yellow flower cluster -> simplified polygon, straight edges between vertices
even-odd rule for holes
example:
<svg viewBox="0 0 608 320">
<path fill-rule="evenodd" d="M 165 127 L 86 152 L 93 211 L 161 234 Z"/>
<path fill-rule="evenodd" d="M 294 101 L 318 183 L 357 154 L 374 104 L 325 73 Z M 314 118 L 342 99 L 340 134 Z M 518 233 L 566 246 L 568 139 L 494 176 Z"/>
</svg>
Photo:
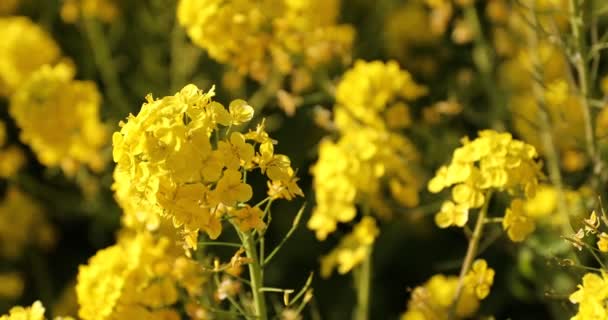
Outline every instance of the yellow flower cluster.
<svg viewBox="0 0 608 320">
<path fill-rule="evenodd" d="M 439 274 L 432 277 L 421 286 L 416 287 L 412 292 L 407 307 L 407 311 L 401 316 L 401 320 L 447 320 L 450 308 L 454 300 L 459 280 L 457 276 L 447 276 Z M 478 309 L 480 304 L 475 292 L 464 290 L 461 295 L 455 310 L 455 316 L 459 319 L 464 319 L 473 316 Z"/>
<path fill-rule="evenodd" d="M 486 261 L 482 259 L 477 259 L 479 260 L 474 261 L 472 267 L 466 275 L 464 279 L 464 286 L 465 290 L 477 297 L 477 299 L 482 300 L 486 298 L 490 293 L 490 289 L 493 283 L 495 272 L 493 269 L 489 268 Z"/>
<path fill-rule="evenodd" d="M 8 315 L 4 315 L 0 316 L 0 320 L 45 320 L 44 313 L 45 313 L 45 309 L 40 301 L 36 301 L 29 307 L 24 308 L 19 306 L 11 308 Z M 73 318 L 69 317 L 56 317 L 55 320 L 74 320 Z"/>
<path fill-rule="evenodd" d="M 186 30 L 193 42 L 207 51 L 212 58 L 222 63 L 226 63 L 234 67 L 241 74 L 247 74 L 259 81 L 265 81 L 271 72 L 276 71 L 286 75 L 301 63 L 306 68 L 312 68 L 335 57 L 347 57 L 354 35 L 353 27 L 337 24 L 340 0 L 266 0 L 254 2 L 245 0 L 181 0 L 178 5 L 177 15 L 179 22 Z"/>
<path fill-rule="evenodd" d="M 20 139 L 30 146 L 37 156 L 41 163 L 47 166 L 61 166 L 67 174 L 74 174 L 80 164 L 85 164 L 95 171 L 103 170 L 104 162 L 100 155 L 100 149 L 104 146 L 107 135 L 107 128 L 99 121 L 100 95 L 94 82 L 73 80 L 75 71 L 71 65 L 66 63 L 60 63 L 55 66 L 45 65 L 41 67 L 30 76 L 18 89 L 11 98 L 9 112 L 21 129 Z"/>
<path fill-rule="evenodd" d="M 61 53 L 59 48 L 50 35 L 28 18 L 24 17 L 0 17 L 0 57 L 0 96 L 9 96 L 35 71 L 40 67 L 46 64 L 51 64 L 59 60 Z"/>
<path fill-rule="evenodd" d="M 325 278 L 330 277 L 335 267 L 340 274 L 345 274 L 352 270 L 355 266 L 359 264 L 371 254 L 373 244 L 379 232 L 375 219 L 370 216 L 365 216 L 359 223 L 354 226 L 352 232 L 343 237 L 337 247 L 333 249 L 330 253 L 321 258 L 321 276 Z"/>
<path fill-rule="evenodd" d="M 5 178 L 11 177 L 16 174 L 19 169 L 23 166 L 26 160 L 25 155 L 21 149 L 15 145 L 6 145 L 7 141 L 6 136 L 7 138 L 6 126 L 4 122 L 0 121 L 0 149 L 0 171 L 0 177 Z"/>
<path fill-rule="evenodd" d="M 54 230 L 47 220 L 42 210 L 36 202 L 18 189 L 12 187 L 8 189 L 4 199 L 0 203 L 0 256 L 12 259 L 19 257 L 28 246 L 32 245 L 47 249 L 53 246 L 55 241 Z"/>
<path fill-rule="evenodd" d="M 494 190 L 501 191 L 507 191 L 512 195 L 529 198 L 534 195 L 538 182 L 539 177 L 541 177 L 540 164 L 536 162 L 537 154 L 534 147 L 518 140 L 513 139 L 509 133 L 500 133 L 490 130 L 479 131 L 479 137 L 472 141 L 467 138 L 462 139 L 463 146 L 456 149 L 453 155 L 452 162 L 446 166 L 442 166 L 428 184 L 429 191 L 437 193 L 448 187 L 452 187 L 452 201 L 445 201 L 435 220 L 439 227 L 444 228 L 454 225 L 461 227 L 465 225 L 468 220 L 468 213 L 469 209 L 481 207 L 485 203 L 488 193 Z M 504 228 L 510 230 L 509 235 L 521 235 L 530 228 L 526 225 L 529 221 L 521 209 L 521 204 L 516 204 L 515 210 L 511 208 L 505 221 Z"/>
<path fill-rule="evenodd" d="M 67 0 L 63 2 L 60 14 L 64 22 L 71 23 L 76 23 L 81 18 L 95 18 L 108 23 L 113 21 L 119 15 L 119 8 L 116 0 Z"/>
<path fill-rule="evenodd" d="M 222 232 L 222 219 L 234 217 L 238 225 L 244 229 L 261 228 L 259 210 L 248 207 L 241 210 L 240 205 L 252 199 L 252 188 L 246 181 L 246 172 L 258 169 L 269 178 L 269 196 L 290 199 L 302 195 L 288 157 L 274 152 L 274 142 L 265 131 L 263 122 L 254 131 L 244 134 L 230 131 L 233 127 L 247 123 L 253 116 L 253 108 L 242 100 L 234 100 L 227 108 L 212 99 L 214 93 L 213 88 L 206 94 L 193 85 L 187 85 L 179 93 L 156 100 L 149 96 L 137 116 L 129 115 L 127 121 L 120 124 L 121 130 L 113 135 L 113 157 L 117 165 L 114 173 L 116 198 L 125 211 L 127 226 L 143 225 L 150 229 L 158 227 L 158 216 L 169 218 L 183 233 L 188 247 L 196 248 L 198 232 L 203 231 L 215 240 Z"/>
<path fill-rule="evenodd" d="M 116 245 L 99 251 L 89 260 L 88 264 L 80 267 L 77 279 L 76 291 L 79 305 L 79 317 L 84 320 L 128 319 L 173 320 L 180 319 L 178 310 L 173 307 L 177 302 L 182 288 L 192 298 L 201 294 L 202 286 L 206 280 L 200 267 L 193 261 L 182 256 L 181 249 L 174 246 L 169 238 L 163 237 L 156 238 L 149 233 L 143 232 L 135 235 L 128 234 L 121 237 Z"/>
<path fill-rule="evenodd" d="M 336 89 L 335 124 L 341 135 L 336 142 L 326 139 L 321 142 L 319 150 L 319 159 L 311 170 L 314 177 L 313 185 L 316 191 L 316 205 L 307 226 L 315 231 L 318 239 L 323 240 L 336 229 L 337 223 L 349 222 L 355 217 L 357 204 L 362 204 L 380 217 L 391 215 L 391 210 L 385 199 L 384 185 L 387 184 L 391 194 L 398 203 L 407 207 L 412 207 L 418 204 L 419 179 L 413 168 L 420 158 L 414 144 L 398 130 L 408 127 L 411 122 L 408 107 L 404 100 L 412 100 L 426 93 L 426 89 L 415 83 L 407 72 L 399 69 L 398 65 L 394 62 L 383 63 L 378 61 L 372 62 L 358 61 L 352 69 L 346 73 Z"/>
<path fill-rule="evenodd" d="M 588 273 L 583 276 L 582 283 L 578 285 L 578 290 L 570 295 L 569 299 L 572 303 L 580 305 L 579 306 L 577 314 L 570 319 L 573 320 L 608 319 L 608 310 L 606 302 L 608 299 L 608 280 L 605 272 L 602 272 L 601 276 L 594 273 Z"/>
</svg>

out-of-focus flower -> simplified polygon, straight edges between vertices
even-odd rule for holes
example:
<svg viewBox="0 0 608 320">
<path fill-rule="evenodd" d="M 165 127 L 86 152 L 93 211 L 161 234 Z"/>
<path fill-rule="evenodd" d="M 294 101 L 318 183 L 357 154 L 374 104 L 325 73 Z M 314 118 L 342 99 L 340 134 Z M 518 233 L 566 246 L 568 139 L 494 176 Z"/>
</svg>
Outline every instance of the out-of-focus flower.
<svg viewBox="0 0 608 320">
<path fill-rule="evenodd" d="M 32 73 L 45 64 L 51 64 L 59 60 L 61 53 L 58 46 L 48 33 L 29 19 L 25 17 L 0 17 L 0 57 L 0 96 L 10 96 Z"/>
<path fill-rule="evenodd" d="M 375 219 L 369 216 L 365 216 L 353 229 L 351 233 L 343 237 L 337 247 L 333 249 L 330 253 L 321 258 L 321 273 L 322 277 L 329 277 L 336 267 L 340 274 L 346 274 L 359 264 L 371 254 L 372 246 L 379 232 Z"/>
<path fill-rule="evenodd" d="M 260 3 L 241 0 L 220 1 L 216 0 L 181 0 L 178 5 L 177 18 L 195 44 L 206 50 L 212 58 L 222 63 L 226 63 L 232 66 L 242 74 L 246 74 L 259 81 L 266 81 L 271 72 L 290 73 L 300 64 L 309 68 L 313 68 L 336 57 L 346 58 L 349 53 L 354 34 L 352 27 L 337 24 L 339 0 L 285 1 L 264 0 Z"/>
<path fill-rule="evenodd" d="M 0 283 L 2 284 L 0 287 L 0 298 L 7 299 L 14 299 L 20 297 L 23 292 L 24 286 L 24 282 L 21 274 L 14 272 L 7 273 L 0 273 Z"/>
<path fill-rule="evenodd" d="M 101 97 L 94 82 L 73 80 L 75 70 L 70 64 L 61 63 L 53 67 L 46 65 L 34 72 L 28 80 L 23 83 L 11 98 L 9 112 L 21 129 L 20 139 L 30 146 L 37 156 L 41 163 L 47 166 L 61 166 L 68 175 L 73 175 L 77 169 L 79 164 L 83 164 L 97 171 L 102 170 L 105 164 L 101 156 L 101 148 L 106 144 L 107 130 L 104 124 L 100 122 L 99 113 Z"/>
<path fill-rule="evenodd" d="M 88 264 L 80 267 L 77 279 L 76 291 L 80 307 L 79 316 L 84 320 L 123 319 L 127 318 L 159 320 L 174 319 L 180 319 L 178 311 L 173 306 L 179 298 L 179 289 L 189 286 L 201 287 L 205 279 L 200 268 L 198 275 L 183 278 L 183 267 L 178 267 L 185 262 L 180 259 L 182 254 L 180 249 L 171 245 L 171 240 L 165 237 L 155 238 L 149 233 L 144 232 L 135 235 L 129 234 L 123 235 L 115 245 L 100 251 L 89 260 Z M 197 264 L 190 260 L 187 264 Z"/>
<path fill-rule="evenodd" d="M 447 319 L 449 313 L 450 307 L 454 300 L 459 280 L 458 276 L 447 276 L 439 274 L 433 276 L 421 286 L 416 287 L 412 292 L 407 305 L 407 311 L 401 316 L 401 320 L 410 320 Z M 475 293 L 468 290 L 463 290 L 455 310 L 455 314 L 458 319 L 468 318 L 475 314 L 479 307 L 479 301 Z"/>
</svg>

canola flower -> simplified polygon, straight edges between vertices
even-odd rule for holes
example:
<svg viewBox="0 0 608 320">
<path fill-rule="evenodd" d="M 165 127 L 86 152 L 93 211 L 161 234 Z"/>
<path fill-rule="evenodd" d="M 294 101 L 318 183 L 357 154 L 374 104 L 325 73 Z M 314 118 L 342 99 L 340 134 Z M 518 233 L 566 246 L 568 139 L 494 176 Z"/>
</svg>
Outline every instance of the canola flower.
<svg viewBox="0 0 608 320">
<path fill-rule="evenodd" d="M 450 312 L 455 299 L 460 280 L 455 276 L 447 276 L 440 274 L 432 277 L 425 283 L 421 286 L 417 287 L 412 291 L 407 310 L 401 317 L 402 320 L 438 320 L 449 319 Z M 489 295 L 495 274 L 493 269 L 489 268 L 485 260 L 479 259 L 474 262 L 472 267 L 464 279 L 464 283 L 465 289 L 459 297 L 453 313 L 457 319 L 463 319 L 472 317 L 477 311 L 481 301 Z"/>
<path fill-rule="evenodd" d="M 257 2 L 238 0 L 223 1 L 215 0 L 179 0 L 177 11 L 178 20 L 194 43 L 208 52 L 211 57 L 219 62 L 230 65 L 243 75 L 248 75 L 259 81 L 266 81 L 272 72 L 287 74 L 300 65 L 307 68 L 313 68 L 336 57 L 346 57 L 350 50 L 354 35 L 353 27 L 337 24 L 340 0 L 323 1 L 319 0 L 306 1 L 268 0 Z"/>
<path fill-rule="evenodd" d="M 44 313 L 45 313 L 45 309 L 40 301 L 36 301 L 29 307 L 23 307 L 17 306 L 10 309 L 9 314 L 0 316 L 0 320 L 45 320 Z M 55 317 L 54 320 L 75 320 L 71 317 Z"/>
<path fill-rule="evenodd" d="M 422 285 L 417 287 L 412 291 L 410 299 L 407 304 L 407 311 L 401 315 L 401 320 L 447 320 L 450 307 L 453 303 L 459 280 L 457 276 L 447 276 L 439 274 L 433 276 Z M 474 292 L 465 291 L 460 298 L 456 307 L 455 314 L 458 319 L 465 319 L 474 315 L 478 310 L 480 303 Z"/>
<path fill-rule="evenodd" d="M 344 274 L 350 272 L 354 266 L 358 265 L 371 254 L 371 249 L 373 244 L 379 233 L 379 229 L 374 218 L 370 216 L 365 216 L 359 223 L 354 226 L 352 232 L 343 237 L 337 247 L 333 249 L 330 253 L 321 258 L 321 276 L 325 278 L 329 277 L 335 268 L 340 274 Z"/>
<path fill-rule="evenodd" d="M 608 309 L 606 305 L 606 301 L 608 298 L 608 282 L 606 277 L 606 273 L 602 271 L 601 275 L 590 273 L 585 274 L 582 279 L 582 283 L 578 285 L 578 290 L 571 294 L 569 297 L 570 302 L 578 305 L 577 313 L 570 320 L 585 320 L 606 319 L 608 316 Z"/>
<path fill-rule="evenodd" d="M 439 213 L 435 217 L 436 224 L 441 228 L 453 226 L 463 227 L 468 222 L 469 210 L 482 207 L 487 201 L 488 194 L 493 191 L 505 191 L 517 198 L 528 198 L 534 196 L 539 180 L 542 176 L 540 165 L 536 160 L 537 156 L 536 149 L 532 146 L 521 141 L 513 139 L 509 133 L 500 133 L 490 130 L 479 131 L 479 137 L 472 141 L 465 137 L 462 141 L 463 146 L 458 148 L 454 151 L 451 163 L 438 169 L 435 176 L 429 181 L 428 186 L 429 191 L 436 193 L 451 187 L 452 200 L 448 200 L 444 202 Z M 521 241 L 534 229 L 533 222 L 525 213 L 519 200 L 515 200 L 511 208 L 507 210 L 503 223 L 503 227 L 513 241 Z"/>
<path fill-rule="evenodd" d="M 0 17 L 0 37 L 2 40 L 0 43 L 0 96 L 7 97 L 14 93 L 29 77 L 33 73 L 45 64 L 51 64 L 57 62 L 61 56 L 61 52 L 58 46 L 48 33 L 39 26 L 34 23 L 27 17 L 14 17 Z"/>
<path fill-rule="evenodd" d="M 67 63 L 60 63 L 54 66 L 46 65 L 41 67 L 30 76 L 19 88 L 11 98 L 9 112 L 21 130 L 20 139 L 31 147 L 41 163 L 50 167 L 59 166 L 69 175 L 73 175 L 81 164 L 87 166 L 93 170 L 98 171 L 102 170 L 105 164 L 101 154 L 101 148 L 106 144 L 107 130 L 104 124 L 100 122 L 99 116 L 101 97 L 94 82 L 74 80 L 75 71 L 72 65 Z"/>
<path fill-rule="evenodd" d="M 52 226 L 47 220 L 42 208 L 31 198 L 15 187 L 10 187 L 0 203 L 0 256 L 10 259 L 15 259 L 21 256 L 23 252 L 31 246 L 38 247 L 42 249 L 48 249 L 54 245 L 55 241 L 55 232 Z"/>
<path fill-rule="evenodd" d="M 222 233 L 222 222 L 227 219 L 233 221 L 242 232 L 255 228 L 259 230 L 264 228 L 260 212 L 257 208 L 245 205 L 253 196 L 252 187 L 246 181 L 246 174 L 257 169 L 268 178 L 269 196 L 275 199 L 281 198 L 290 199 L 303 195 L 288 157 L 274 152 L 275 141 L 266 133 L 263 121 L 254 131 L 243 134 L 231 129 L 236 126 L 248 123 L 253 116 L 253 108 L 242 100 L 234 100 L 227 108 L 212 99 L 215 93 L 213 88 L 206 93 L 193 85 L 188 85 L 174 95 L 155 100 L 150 94 L 138 114 L 129 116 L 125 122 L 120 122 L 121 129 L 113 135 L 113 157 L 116 164 L 113 187 L 118 201 L 125 211 L 125 224 L 130 227 L 158 228 L 160 216 L 168 219 L 182 232 L 187 248 L 197 248 L 198 231 L 203 231 L 213 240 Z"/>
<path fill-rule="evenodd" d="M 348 223 L 356 217 L 357 205 L 363 205 L 376 215 L 387 217 L 391 215 L 391 210 L 384 195 L 383 187 L 387 186 L 393 198 L 401 205 L 412 208 L 418 204 L 418 190 L 421 183 L 413 168 L 419 159 L 419 155 L 413 143 L 401 133 L 402 129 L 407 128 L 412 122 L 406 103 L 426 94 L 426 88 L 415 83 L 409 73 L 400 69 L 396 62 L 385 63 L 378 61 L 371 62 L 357 61 L 352 69 L 346 72 L 336 89 L 335 124 L 339 134 L 337 141 L 325 139 L 319 145 L 319 160 L 311 169 L 316 198 L 316 205 L 307 226 L 315 232 L 318 239 L 323 240 L 336 229 L 338 223 Z"/>
<path fill-rule="evenodd" d="M 76 292 L 79 305 L 79 317 L 84 320 L 127 319 L 180 319 L 179 312 L 174 306 L 180 298 L 180 290 L 184 290 L 188 297 L 194 299 L 202 294 L 202 286 L 206 279 L 197 263 L 183 256 L 180 248 L 175 247 L 168 237 L 156 237 L 148 232 L 133 234 L 125 234 L 119 238 L 118 243 L 108 248 L 99 251 L 89 260 L 88 264 L 80 267 L 77 279 Z"/>
</svg>

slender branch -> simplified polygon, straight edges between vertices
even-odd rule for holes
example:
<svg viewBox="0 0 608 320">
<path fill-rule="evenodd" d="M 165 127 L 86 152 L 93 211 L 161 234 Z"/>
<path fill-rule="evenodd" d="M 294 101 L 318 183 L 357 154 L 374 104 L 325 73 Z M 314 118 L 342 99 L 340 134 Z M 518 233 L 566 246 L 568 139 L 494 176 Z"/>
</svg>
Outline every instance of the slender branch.
<svg viewBox="0 0 608 320">
<path fill-rule="evenodd" d="M 365 320 L 369 319 L 369 299 L 370 293 L 372 268 L 371 264 L 372 256 L 372 245 L 370 245 L 370 249 L 367 255 L 360 266 L 358 268 L 358 272 L 354 273 L 355 279 L 356 290 L 357 296 L 357 304 L 355 310 L 354 320 Z"/>
<path fill-rule="evenodd" d="M 464 260 L 461 269 L 455 295 L 449 311 L 448 319 L 454 319 L 457 306 L 461 296 L 464 284 L 464 279 L 469 270 L 476 255 L 480 240 L 483 234 L 484 224 L 491 199 L 492 193 L 490 190 L 486 196 L 486 201 L 481 209 L 477 218 L 473 234 L 470 240 Z"/>
<path fill-rule="evenodd" d="M 115 106 L 115 110 L 119 113 L 120 117 L 126 116 L 130 111 L 129 105 L 119 83 L 117 71 L 112 59 L 111 51 L 108 45 L 108 42 L 98 22 L 92 19 L 86 18 L 83 23 L 86 35 L 92 50 L 93 59 L 95 63 L 104 85 L 107 91 L 107 94 L 111 104 Z"/>
</svg>

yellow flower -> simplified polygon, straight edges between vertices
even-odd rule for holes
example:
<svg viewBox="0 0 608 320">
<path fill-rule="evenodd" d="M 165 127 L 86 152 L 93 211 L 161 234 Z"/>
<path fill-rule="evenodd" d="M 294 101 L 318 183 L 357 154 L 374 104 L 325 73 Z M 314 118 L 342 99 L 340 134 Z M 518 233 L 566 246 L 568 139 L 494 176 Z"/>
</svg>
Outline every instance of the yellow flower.
<svg viewBox="0 0 608 320">
<path fill-rule="evenodd" d="M 19 88 L 11 98 L 9 112 L 21 130 L 20 139 L 31 147 L 42 164 L 49 166 L 61 166 L 67 174 L 73 175 L 77 169 L 79 164 L 84 164 L 96 171 L 102 170 L 105 164 L 101 155 L 101 149 L 105 145 L 107 136 L 107 129 L 99 119 L 101 97 L 94 82 L 73 80 L 75 71 L 70 64 L 61 63 L 54 67 L 46 65 L 35 72 Z"/>
<path fill-rule="evenodd" d="M 504 230 L 507 230 L 507 233 L 510 239 L 515 242 L 520 242 L 524 240 L 531 233 L 535 230 L 535 223 L 533 219 L 526 214 L 523 208 L 523 203 L 521 199 L 516 199 L 511 202 L 511 206 L 506 211 L 502 223 Z"/>
<path fill-rule="evenodd" d="M 215 88 L 206 93 L 190 83 L 174 95 L 158 99 L 148 96 L 137 116 L 129 115 L 126 122 L 120 122 L 121 130 L 113 134 L 113 158 L 117 165 L 115 169 L 113 189 L 118 202 L 125 211 L 123 220 L 129 228 L 155 230 L 161 226 L 159 217 L 170 219 L 175 227 L 180 229 L 187 248 L 196 248 L 198 232 L 204 230 L 212 240 L 221 235 L 223 214 L 238 204 L 249 201 L 253 195 L 252 187 L 244 181 L 245 173 L 255 169 L 268 170 L 257 163 L 256 150 L 250 140 L 268 142 L 273 141 L 265 131 L 263 121 L 255 131 L 244 135 L 238 132 L 227 134 L 231 125 L 248 121 L 252 115 L 252 108 L 243 100 L 234 100 L 227 110 L 222 104 L 212 100 Z M 288 185 L 291 198 L 302 194 L 295 181 L 289 159 L 283 156 L 287 165 L 284 169 L 289 173 L 284 183 Z M 211 141 L 212 136 L 217 137 L 217 143 Z"/>
<path fill-rule="evenodd" d="M 259 166 L 261 171 L 267 175 L 270 180 L 274 181 L 284 181 L 289 179 L 291 166 L 290 160 L 287 156 L 283 155 L 275 155 L 273 145 L 270 141 L 266 141 L 260 145 L 259 151 L 259 155 L 257 158 L 257 162 Z"/>
<path fill-rule="evenodd" d="M 259 231 L 263 230 L 266 226 L 263 220 L 263 214 L 262 210 L 258 207 L 252 207 L 248 205 L 244 207 L 231 212 L 234 218 L 233 221 L 241 232 L 247 232 L 252 229 L 255 229 Z"/>
<path fill-rule="evenodd" d="M 325 278 L 329 277 L 336 266 L 339 273 L 343 274 L 347 273 L 359 264 L 371 254 L 372 246 L 379 232 L 375 219 L 369 216 L 365 216 L 353 229 L 352 232 L 343 237 L 337 247 L 333 249 L 330 253 L 321 258 L 321 275 Z"/>
<path fill-rule="evenodd" d="M 257 2 L 238 0 L 223 1 L 217 0 L 182 0 L 178 2 L 177 19 L 194 43 L 208 52 L 209 56 L 221 63 L 229 64 L 241 74 L 246 74 L 258 81 L 266 81 L 273 71 L 286 74 L 295 69 L 297 63 L 310 69 L 338 57 L 347 58 L 353 39 L 353 29 L 349 26 L 337 24 L 340 0 L 323 1 L 319 0 L 311 0 L 303 2 L 286 0 L 265 0 Z"/>
<path fill-rule="evenodd" d="M 442 205 L 440 212 L 436 214 L 435 219 L 436 224 L 441 228 L 446 228 L 453 225 L 460 227 L 464 226 L 468 220 L 468 214 L 469 208 L 464 204 L 456 204 L 450 201 L 445 201 Z"/>
<path fill-rule="evenodd" d="M 225 170 L 222 178 L 218 182 L 215 191 L 215 195 L 223 205 L 234 207 L 239 202 L 245 202 L 251 199 L 252 195 L 252 188 L 247 184 L 242 182 L 242 177 L 241 173 L 235 170 Z"/>
<path fill-rule="evenodd" d="M 455 150 L 450 164 L 439 168 L 434 176 L 427 185 L 429 191 L 437 193 L 445 188 L 453 186 L 452 191 L 453 202 L 467 208 L 480 208 L 486 201 L 486 194 L 490 191 L 506 191 L 512 194 L 524 194 L 526 198 L 533 197 L 541 175 L 540 166 L 536 161 L 537 154 L 534 147 L 513 139 L 509 133 L 500 133 L 490 130 L 479 131 L 479 137 L 472 141 L 465 137 L 461 140 L 463 145 Z M 534 229 L 534 223 L 524 214 L 520 202 L 518 212 L 507 211 L 508 215 L 503 222 L 504 229 L 509 228 L 509 235 L 515 241 L 520 241 Z M 436 217 L 436 221 L 439 226 L 444 227 L 454 224 L 464 226 L 466 222 L 462 215 L 455 215 L 452 203 L 443 209 Z"/>
<path fill-rule="evenodd" d="M 233 132 L 230 137 L 230 142 L 220 141 L 218 145 L 218 150 L 222 157 L 224 163 L 227 168 L 233 170 L 238 168 L 242 165 L 248 165 L 253 158 L 254 154 L 254 150 L 253 146 L 249 144 L 245 141 L 245 137 L 241 134 L 237 132 Z"/>
<path fill-rule="evenodd" d="M 433 276 L 421 286 L 416 287 L 413 291 L 407 305 L 408 309 L 401 317 L 401 319 L 414 320 L 447 319 L 451 305 L 454 299 L 459 280 L 457 276 L 445 276 L 440 274 Z M 469 292 L 468 290 L 464 290 L 461 295 L 455 311 L 457 319 L 469 318 L 474 315 L 479 307 L 479 301 L 474 292 Z"/>
<path fill-rule="evenodd" d="M 232 119 L 232 124 L 237 125 L 248 122 L 252 119 L 254 113 L 254 109 L 247 102 L 243 100 L 235 100 L 230 103 L 229 108 L 229 112 Z"/>
<path fill-rule="evenodd" d="M 599 237 L 599 241 L 597 242 L 597 246 L 600 251 L 604 252 L 608 252 L 608 234 L 604 232 L 603 232 L 597 237 Z"/>
<path fill-rule="evenodd" d="M 100 251 L 88 261 L 88 265 L 80 266 L 77 280 L 76 291 L 80 307 L 79 316 L 84 320 L 125 319 L 132 316 L 136 319 L 179 319 L 178 312 L 172 307 L 178 300 L 179 289 L 189 285 L 196 285 L 201 286 L 204 280 L 203 273 L 200 269 L 197 277 L 184 278 L 184 260 L 180 260 L 181 250 L 170 245 L 170 240 L 165 237 L 155 238 L 150 234 L 144 233 L 133 235 L 123 235 L 115 245 Z M 193 281 L 185 284 L 183 280 Z"/>
<path fill-rule="evenodd" d="M 606 273 L 602 271 L 601 276 L 593 273 L 588 273 L 583 276 L 582 283 L 578 285 L 578 290 L 570 295 L 569 299 L 572 303 L 580 305 L 577 314 L 570 319 L 572 320 L 605 319 L 608 317 L 608 311 L 606 307 L 605 300 L 608 299 L 608 283 L 606 277 Z"/>
<path fill-rule="evenodd" d="M 57 62 L 61 55 L 59 47 L 47 32 L 26 17 L 0 17 L 0 55 L 0 96 L 10 96 L 32 73 L 45 64 L 51 64 Z"/>
<path fill-rule="evenodd" d="M 14 307 L 10 310 L 8 315 L 0 316 L 0 320 L 45 320 L 44 315 L 45 309 L 40 301 L 36 301 L 31 305 L 33 306 L 25 308 L 21 307 Z"/>
<path fill-rule="evenodd" d="M 481 300 L 485 299 L 488 295 L 492 286 L 495 273 L 493 269 L 488 268 L 486 261 L 482 259 L 474 260 L 472 267 L 467 274 L 464 279 L 464 283 L 465 289 L 473 293 L 477 298 Z"/>
</svg>

